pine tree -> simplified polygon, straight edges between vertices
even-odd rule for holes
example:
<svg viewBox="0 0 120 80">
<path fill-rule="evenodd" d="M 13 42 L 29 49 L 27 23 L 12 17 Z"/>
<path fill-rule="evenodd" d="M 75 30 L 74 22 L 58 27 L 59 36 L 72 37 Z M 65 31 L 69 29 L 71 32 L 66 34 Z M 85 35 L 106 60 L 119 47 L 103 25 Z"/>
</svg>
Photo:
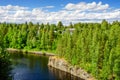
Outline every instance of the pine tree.
<svg viewBox="0 0 120 80">
<path fill-rule="evenodd" d="M 101 24 L 101 29 L 103 30 L 107 30 L 108 28 L 108 22 L 104 19 Z"/>
<path fill-rule="evenodd" d="M 62 22 L 60 20 L 57 25 L 58 29 L 61 30 L 63 26 Z"/>
</svg>

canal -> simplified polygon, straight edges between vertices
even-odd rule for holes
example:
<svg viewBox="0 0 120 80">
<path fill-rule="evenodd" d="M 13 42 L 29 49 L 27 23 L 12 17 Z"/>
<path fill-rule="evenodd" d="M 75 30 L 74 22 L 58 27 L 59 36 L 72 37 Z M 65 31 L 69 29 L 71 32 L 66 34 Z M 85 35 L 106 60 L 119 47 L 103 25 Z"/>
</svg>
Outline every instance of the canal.
<svg viewBox="0 0 120 80">
<path fill-rule="evenodd" d="M 44 56 L 40 56 L 31 54 L 27 53 L 29 54 L 17 53 L 10 53 L 10 59 L 12 63 L 12 69 L 11 73 L 12 77 L 12 80 L 83 80 L 79 78 L 71 75 L 67 73 L 56 69 L 48 66 L 47 63 L 48 65 L 48 58 L 50 57 Z"/>
</svg>

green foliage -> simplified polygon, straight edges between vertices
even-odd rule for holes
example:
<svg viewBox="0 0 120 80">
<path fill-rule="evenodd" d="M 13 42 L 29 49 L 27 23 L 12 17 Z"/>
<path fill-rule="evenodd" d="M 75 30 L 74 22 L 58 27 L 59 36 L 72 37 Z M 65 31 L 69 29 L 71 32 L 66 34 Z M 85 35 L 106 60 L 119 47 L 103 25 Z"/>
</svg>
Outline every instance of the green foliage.
<svg viewBox="0 0 120 80">
<path fill-rule="evenodd" d="M 10 80 L 10 76 L 9 76 L 11 68 L 10 65 L 11 65 L 8 55 L 5 51 L 3 41 L 3 35 L 5 34 L 0 33 L 0 80 Z"/>
<path fill-rule="evenodd" d="M 27 49 L 34 49 L 48 51 L 56 51 L 57 55 L 66 59 L 69 63 L 73 65 L 77 65 L 83 68 L 97 78 L 97 79 L 102 80 L 109 80 L 107 79 L 114 80 L 112 79 L 119 80 L 120 78 L 120 22 L 116 21 L 115 21 L 111 24 L 109 23 L 105 20 L 103 20 L 102 23 L 78 23 L 74 24 L 70 23 L 67 27 L 63 25 L 61 21 L 59 21 L 57 25 L 53 24 L 48 24 L 50 23 L 44 24 L 34 24 L 31 22 L 23 24 L 13 24 L 1 23 L 0 26 L 0 31 L 2 35 L 3 37 L 4 35 L 4 46 L 12 48 Z"/>
<path fill-rule="evenodd" d="M 73 28 L 75 28 L 75 31 L 73 31 L 71 36 L 69 36 L 70 32 L 68 30 L 70 29 L 66 29 L 65 33 L 61 36 L 63 36 L 60 43 L 60 40 L 58 43 L 57 52 L 60 56 L 65 58 L 66 59 L 73 65 L 78 65 L 86 70 L 92 74 L 98 79 L 103 80 L 109 80 L 107 79 L 114 80 L 112 79 L 118 80 L 120 79 L 120 75 L 119 70 L 120 70 L 120 66 L 117 65 L 120 65 L 119 60 L 120 62 L 119 56 L 120 58 L 120 45 L 119 47 L 120 41 L 120 22 L 116 21 L 117 22 L 113 22 L 113 24 L 109 24 L 106 20 L 103 20 L 101 24 L 95 23 L 82 23 L 74 24 Z"/>
</svg>

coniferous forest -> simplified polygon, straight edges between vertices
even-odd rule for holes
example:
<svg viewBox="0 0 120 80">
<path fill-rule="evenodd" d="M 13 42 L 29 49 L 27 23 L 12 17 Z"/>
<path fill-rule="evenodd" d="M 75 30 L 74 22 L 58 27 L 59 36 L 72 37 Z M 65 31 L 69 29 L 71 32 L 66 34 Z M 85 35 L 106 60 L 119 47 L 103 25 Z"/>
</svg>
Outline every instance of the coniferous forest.
<svg viewBox="0 0 120 80">
<path fill-rule="evenodd" d="M 96 79 L 103 80 L 120 80 L 120 22 L 116 21 L 112 22 L 114 23 L 109 23 L 105 20 L 104 20 L 100 23 L 77 23 L 73 24 L 71 23 L 67 26 L 65 26 L 61 23 L 63 22 L 58 22 L 58 24 L 48 24 L 50 23 L 44 24 L 38 24 L 40 23 L 33 24 L 32 22 L 26 23 L 17 24 L 15 23 L 0 23 L 0 34 L 2 37 L 3 43 L 4 45 L 3 46 L 7 48 L 14 48 L 21 49 L 30 50 L 49 51 L 53 52 L 60 57 L 65 58 L 71 65 L 75 65 L 79 66 L 84 69 L 88 72 L 92 74 Z"/>
</svg>

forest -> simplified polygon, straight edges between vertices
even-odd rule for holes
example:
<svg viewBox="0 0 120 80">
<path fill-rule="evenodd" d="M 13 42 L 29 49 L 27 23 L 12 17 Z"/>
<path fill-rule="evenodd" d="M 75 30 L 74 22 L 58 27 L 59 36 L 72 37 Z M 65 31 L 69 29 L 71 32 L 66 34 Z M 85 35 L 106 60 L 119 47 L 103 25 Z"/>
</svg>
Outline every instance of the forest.
<svg viewBox="0 0 120 80">
<path fill-rule="evenodd" d="M 109 23 L 105 20 L 104 20 L 100 23 L 77 23 L 73 24 L 71 23 L 68 25 L 67 26 L 63 25 L 61 21 L 60 21 L 56 24 L 48 24 L 50 23 L 45 24 L 41 23 L 42 24 L 37 23 L 35 24 L 31 22 L 27 22 L 19 24 L 13 23 L 0 23 L 0 35 L 3 42 L 1 44 L 6 48 L 11 48 L 28 50 L 49 51 L 54 53 L 60 57 L 61 57 L 67 60 L 71 65 L 75 65 L 80 67 L 84 69 L 89 73 L 93 75 L 96 79 L 103 80 L 120 80 L 120 23 L 119 21 L 115 21 L 111 23 Z"/>
</svg>

